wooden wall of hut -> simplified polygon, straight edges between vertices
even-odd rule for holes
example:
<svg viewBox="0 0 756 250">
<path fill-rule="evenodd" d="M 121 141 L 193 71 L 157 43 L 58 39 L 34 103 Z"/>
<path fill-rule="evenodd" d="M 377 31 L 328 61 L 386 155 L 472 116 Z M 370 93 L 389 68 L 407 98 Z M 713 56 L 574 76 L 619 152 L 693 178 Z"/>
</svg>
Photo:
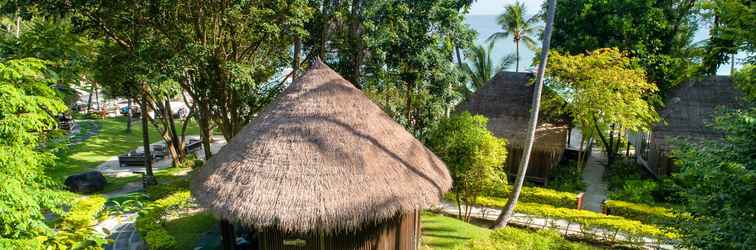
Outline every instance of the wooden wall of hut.
<svg viewBox="0 0 756 250">
<path fill-rule="evenodd" d="M 659 177 L 670 176 L 676 169 L 673 159 L 669 156 L 667 151 L 660 148 L 656 145 L 650 145 L 647 162 L 649 169 L 654 172 L 655 176 Z"/>
<path fill-rule="evenodd" d="M 295 235 L 287 234 L 276 231 L 267 231 L 258 233 L 259 241 L 261 250 L 413 250 L 418 249 L 420 234 L 420 216 L 418 212 L 402 215 L 378 225 L 367 226 L 361 231 L 357 232 L 329 235 L 320 235 L 316 234 L 308 235 Z"/>
<path fill-rule="evenodd" d="M 531 181 L 541 183 L 545 185 L 548 179 L 551 170 L 558 165 L 564 151 L 562 150 L 544 150 L 534 147 L 530 157 L 528 169 L 526 173 L 526 178 Z M 520 163 L 522 157 L 523 149 L 519 147 L 513 147 L 507 146 L 507 158 L 505 164 L 505 168 L 510 176 L 516 176 Z"/>
</svg>

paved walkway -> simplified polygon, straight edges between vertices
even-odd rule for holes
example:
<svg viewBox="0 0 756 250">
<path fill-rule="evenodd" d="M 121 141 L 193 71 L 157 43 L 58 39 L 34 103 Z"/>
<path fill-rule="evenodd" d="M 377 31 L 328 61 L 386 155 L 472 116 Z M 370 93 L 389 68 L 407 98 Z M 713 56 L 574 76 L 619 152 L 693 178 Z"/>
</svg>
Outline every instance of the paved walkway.
<svg viewBox="0 0 756 250">
<path fill-rule="evenodd" d="M 605 169 L 604 164 L 606 164 L 606 157 L 604 153 L 599 150 L 592 150 L 587 160 L 585 168 L 584 168 L 582 177 L 587 186 L 584 195 L 584 209 L 599 212 L 601 212 L 602 202 L 607 199 L 608 189 L 607 184 L 603 181 L 603 176 Z"/>
<path fill-rule="evenodd" d="M 666 243 L 661 243 L 658 239 L 647 237 L 630 237 L 626 234 L 621 232 L 618 233 L 612 230 L 608 230 L 600 228 L 583 228 L 581 224 L 576 223 L 561 219 L 557 219 L 542 217 L 519 213 L 515 213 L 510 222 L 511 224 L 536 229 L 550 228 L 556 230 L 562 235 L 579 238 L 590 238 L 603 239 L 608 241 L 623 242 L 634 242 L 641 245 L 645 249 L 675 249 L 673 244 Z M 470 215 L 474 218 L 489 221 L 495 221 L 501 211 L 501 209 L 484 207 L 473 207 Z M 457 205 L 450 202 L 443 202 L 439 208 L 441 212 L 452 216 L 457 216 L 459 211 Z M 463 204 L 462 208 L 464 211 L 465 207 Z"/>
</svg>

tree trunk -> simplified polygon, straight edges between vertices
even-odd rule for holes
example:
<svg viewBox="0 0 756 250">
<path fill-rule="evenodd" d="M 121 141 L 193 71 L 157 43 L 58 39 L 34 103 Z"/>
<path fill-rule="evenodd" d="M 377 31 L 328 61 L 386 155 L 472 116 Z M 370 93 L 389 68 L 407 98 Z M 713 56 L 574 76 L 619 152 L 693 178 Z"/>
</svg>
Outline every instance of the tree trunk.
<svg viewBox="0 0 756 250">
<path fill-rule="evenodd" d="M 92 101 L 94 93 L 95 88 L 93 83 L 90 83 L 93 85 L 90 88 L 89 96 L 88 98 L 86 112 L 89 113 L 91 112 Z"/>
<path fill-rule="evenodd" d="M 520 40 L 515 40 L 516 52 L 516 63 L 515 72 L 519 72 L 519 63 L 520 59 L 519 52 L 519 44 Z"/>
<path fill-rule="evenodd" d="M 176 128 L 172 110 L 169 98 L 165 102 L 165 110 L 166 115 L 165 119 L 167 119 L 168 125 L 167 131 L 169 132 L 169 135 L 172 142 L 170 146 L 171 146 L 173 152 L 175 152 L 175 155 L 171 155 L 174 157 L 173 162 L 174 167 L 184 161 L 185 155 L 182 150 L 182 146 L 183 142 L 179 140 L 178 135 Z"/>
<path fill-rule="evenodd" d="M 149 119 L 147 98 L 143 96 L 142 99 L 142 111 L 141 109 L 142 117 L 142 130 L 144 153 L 145 177 L 145 182 L 144 184 L 148 186 L 156 184 L 156 182 L 153 171 L 152 166 L 152 162 L 151 149 L 149 135 L 149 127 L 148 125 Z"/>
<path fill-rule="evenodd" d="M 200 107 L 200 111 L 198 115 L 198 124 L 199 122 L 201 141 L 202 141 L 205 160 L 206 161 L 210 159 L 212 155 L 211 149 L 212 133 L 209 122 L 209 108 L 207 102 L 201 102 L 197 101 Z"/>
<path fill-rule="evenodd" d="M 21 17 L 19 15 L 20 11 L 18 10 L 17 9 L 16 16 L 16 22 L 15 37 L 18 38 L 20 37 L 21 19 Z"/>
<path fill-rule="evenodd" d="M 456 54 L 458 67 L 461 69 L 463 68 L 463 63 L 461 59 L 461 54 L 460 49 L 458 43 L 455 42 L 455 52 Z"/>
<path fill-rule="evenodd" d="M 132 97 L 131 90 L 129 89 L 127 89 L 127 125 L 126 132 L 130 134 L 132 131 L 132 124 L 133 120 L 132 115 Z"/>
<path fill-rule="evenodd" d="M 537 80 L 534 91 L 530 118 L 526 143 L 520 163 L 516 180 L 511 194 L 504 209 L 497 219 L 492 228 L 498 228 L 505 227 L 512 217 L 518 199 L 521 192 L 527 170 L 528 164 L 534 141 L 535 133 L 537 125 L 539 112 L 541 95 L 543 85 L 545 69 L 547 62 L 554 16 L 556 0 L 548 0 L 548 12 L 547 21 L 544 33 L 544 37 L 541 54 L 541 58 L 537 74 Z"/>
<path fill-rule="evenodd" d="M 299 67 L 301 60 L 301 52 L 302 46 L 301 39 L 298 35 L 293 39 L 295 39 L 294 44 L 294 53 L 292 65 L 292 72 L 291 76 L 292 82 L 296 79 L 298 71 L 299 71 Z"/>
</svg>

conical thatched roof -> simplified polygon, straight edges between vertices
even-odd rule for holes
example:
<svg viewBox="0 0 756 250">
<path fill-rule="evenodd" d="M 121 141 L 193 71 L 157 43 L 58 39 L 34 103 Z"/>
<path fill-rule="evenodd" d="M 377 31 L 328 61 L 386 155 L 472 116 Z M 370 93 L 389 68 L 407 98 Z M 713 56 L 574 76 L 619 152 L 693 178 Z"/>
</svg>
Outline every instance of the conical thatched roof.
<svg viewBox="0 0 756 250">
<path fill-rule="evenodd" d="M 490 81 L 471 96 L 468 100 L 457 107 L 457 111 L 467 111 L 473 114 L 483 115 L 488 118 L 488 129 L 498 137 L 505 137 L 511 145 L 522 148 L 525 142 L 534 89 L 529 82 L 532 74 L 520 72 L 500 72 Z M 535 136 L 534 149 L 546 151 L 562 151 L 566 146 L 567 126 L 551 124 L 539 121 Z"/>
<path fill-rule="evenodd" d="M 364 225 L 379 223 L 402 213 L 424 208 L 438 202 L 451 186 L 451 179 L 444 163 L 340 75 L 321 62 L 316 62 L 312 68 L 290 86 L 256 118 L 245 127 L 194 176 L 191 188 L 197 201 L 220 217 L 259 229 L 271 229 L 294 233 L 357 231 Z"/>
<path fill-rule="evenodd" d="M 743 95 L 734 86 L 729 76 L 713 76 L 704 79 L 692 80 L 670 91 L 665 102 L 665 107 L 659 112 L 664 122 L 656 125 L 652 131 L 652 142 L 663 149 L 667 149 L 670 145 L 670 138 L 685 138 L 695 140 L 707 139 L 712 140 L 722 139 L 724 135 L 721 131 L 717 131 L 709 126 L 713 121 L 714 117 L 718 114 L 717 109 L 721 107 L 728 108 L 735 108 L 739 106 L 739 98 Z"/>
</svg>

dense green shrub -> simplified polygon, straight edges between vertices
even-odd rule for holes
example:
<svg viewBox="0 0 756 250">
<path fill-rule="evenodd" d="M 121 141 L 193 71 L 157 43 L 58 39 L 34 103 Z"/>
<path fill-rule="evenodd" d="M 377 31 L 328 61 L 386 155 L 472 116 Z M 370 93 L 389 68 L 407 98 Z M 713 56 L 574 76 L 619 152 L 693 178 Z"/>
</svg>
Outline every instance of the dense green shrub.
<svg viewBox="0 0 756 250">
<path fill-rule="evenodd" d="M 625 182 L 629 180 L 642 180 L 641 172 L 642 167 L 632 159 L 624 158 L 620 159 L 617 159 L 612 165 L 607 167 L 605 172 L 604 177 L 607 182 L 609 190 L 612 191 L 617 190 L 621 190 L 624 186 Z"/>
<path fill-rule="evenodd" d="M 104 235 L 99 233 L 94 230 L 94 226 L 96 225 L 103 213 L 106 200 L 105 196 L 96 195 L 87 197 L 76 199 L 68 212 L 63 215 L 56 224 L 57 233 L 51 237 L 44 243 L 48 249 L 101 249 L 106 242 Z"/>
<path fill-rule="evenodd" d="M 665 224 L 672 221 L 675 217 L 671 209 L 663 207 L 646 205 L 646 204 L 633 203 L 624 201 L 614 200 L 607 200 L 605 205 L 609 214 L 636 220 L 650 224 Z"/>
<path fill-rule="evenodd" d="M 578 167 L 576 161 L 570 160 L 565 163 L 561 163 L 550 172 L 552 176 L 550 181 L 547 183 L 547 187 L 558 190 L 568 192 L 581 192 L 585 190 L 586 185 L 583 181 L 582 176 L 582 168 Z"/>
<path fill-rule="evenodd" d="M 622 200 L 631 202 L 640 203 L 653 204 L 655 200 L 652 194 L 657 188 L 657 183 L 652 180 L 627 180 L 621 189 L 609 193 L 609 198 L 616 200 Z"/>
<path fill-rule="evenodd" d="M 177 244 L 176 239 L 172 236 L 163 228 L 158 228 L 154 230 L 148 231 L 144 237 L 144 241 L 148 244 L 150 250 L 172 250 L 176 248 Z"/>
<path fill-rule="evenodd" d="M 511 227 L 506 227 L 492 232 L 487 239 L 470 241 L 463 249 L 480 250 L 518 250 L 522 249 L 537 250 L 550 250 L 554 249 L 569 250 L 573 250 L 596 249 L 589 245 L 569 241 L 561 236 L 558 232 L 551 230 L 544 230 L 532 231 L 523 229 L 519 229 Z"/>
<path fill-rule="evenodd" d="M 467 222 L 470 217 L 471 207 L 478 196 L 495 189 L 506 185 L 506 175 L 500 167 L 506 158 L 506 140 L 495 136 L 486 128 L 487 120 L 484 116 L 472 115 L 468 112 L 463 112 L 441 121 L 430 133 L 428 144 L 433 151 L 444 161 L 449 169 L 453 182 L 452 190 L 458 203 L 465 204 L 467 209 L 461 215 Z M 464 209 L 460 206 L 460 211 Z"/>
<path fill-rule="evenodd" d="M 165 216 L 171 212 L 189 206 L 191 199 L 190 191 L 179 191 L 153 202 L 139 212 L 139 215 L 136 221 L 136 227 L 141 236 L 144 237 L 146 244 L 152 249 L 173 249 L 176 245 L 176 241 L 173 236 L 169 235 L 164 227 L 165 223 Z"/>
</svg>

